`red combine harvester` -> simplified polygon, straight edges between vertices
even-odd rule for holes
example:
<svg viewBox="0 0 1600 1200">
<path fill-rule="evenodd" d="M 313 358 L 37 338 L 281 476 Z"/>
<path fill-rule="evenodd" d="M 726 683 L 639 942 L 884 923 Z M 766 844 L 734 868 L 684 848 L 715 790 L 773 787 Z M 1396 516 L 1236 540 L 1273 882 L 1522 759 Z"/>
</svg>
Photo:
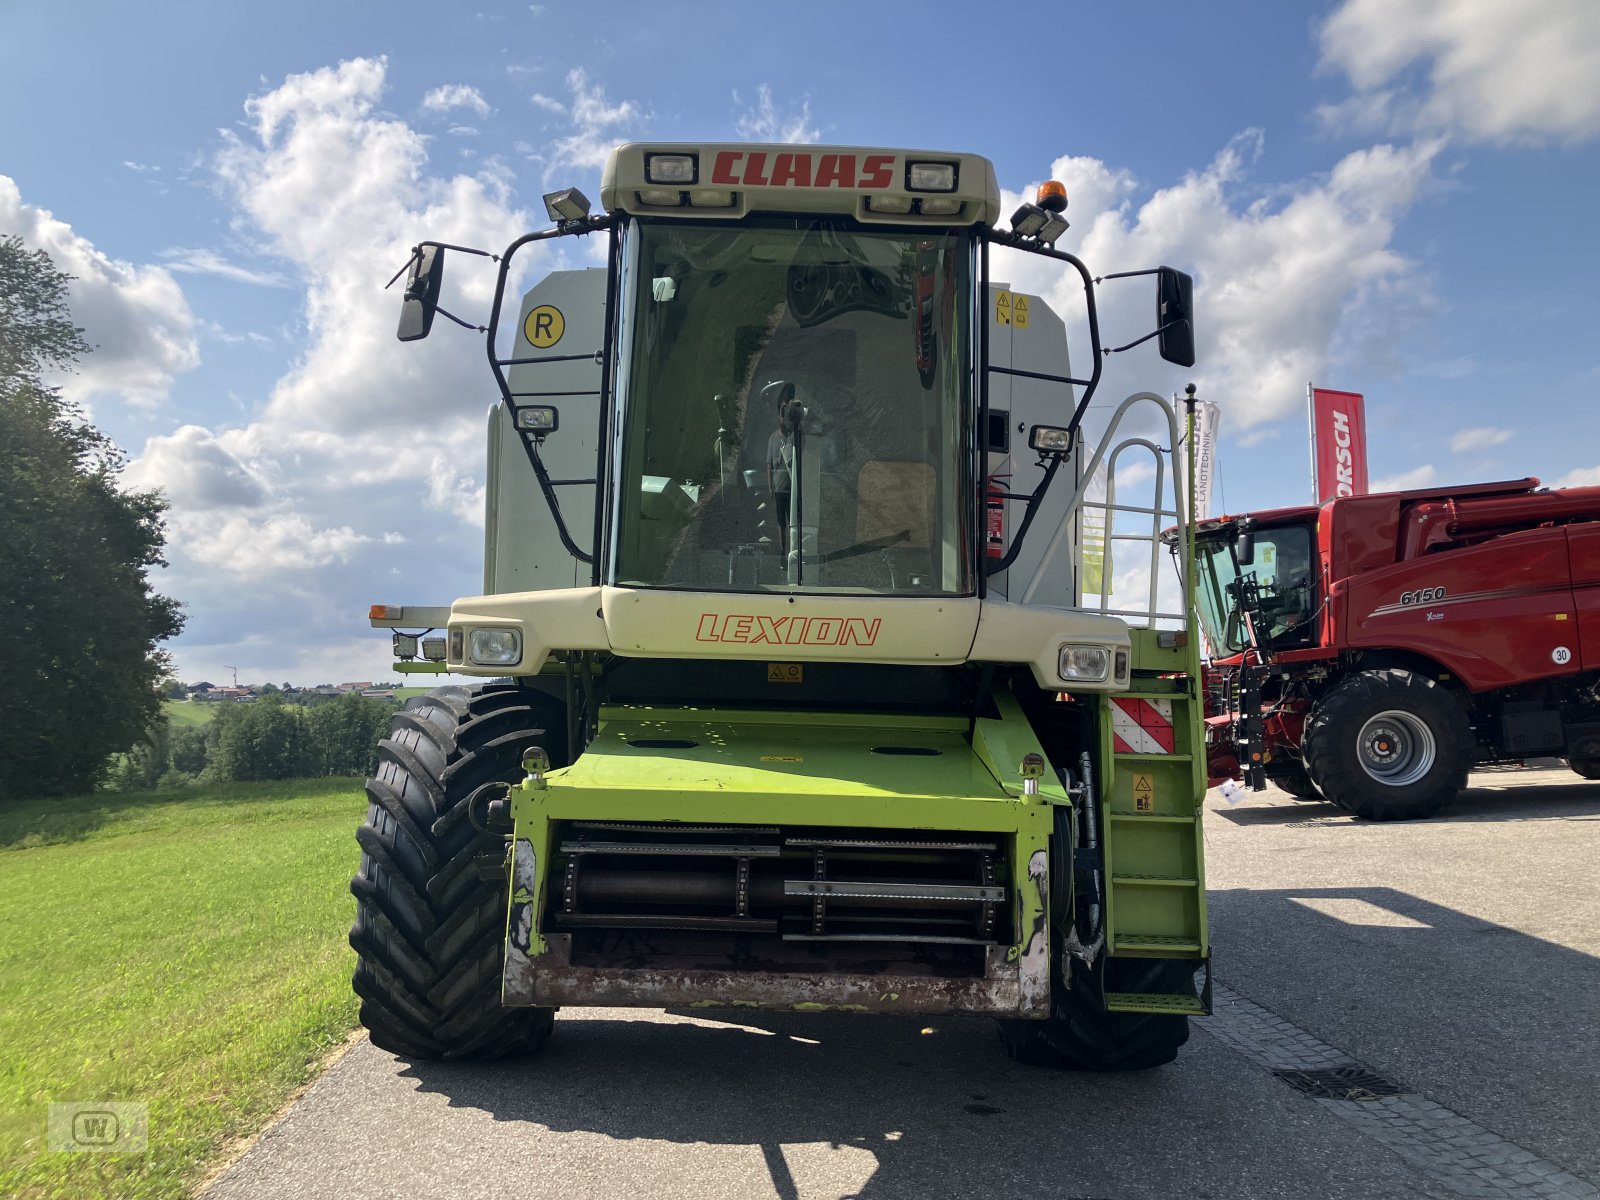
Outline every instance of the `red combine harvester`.
<svg viewBox="0 0 1600 1200">
<path fill-rule="evenodd" d="M 1201 523 L 1197 535 L 1198 601 L 1209 650 L 1207 743 L 1211 783 L 1241 776 L 1258 791 L 1269 781 L 1299 798 L 1325 798 L 1360 817 L 1378 820 L 1428 818 L 1457 793 L 1474 764 L 1563 755 L 1580 776 L 1600 779 L 1600 487 L 1542 490 L 1532 479 L 1341 498 L 1323 504 L 1217 518 Z"/>
</svg>

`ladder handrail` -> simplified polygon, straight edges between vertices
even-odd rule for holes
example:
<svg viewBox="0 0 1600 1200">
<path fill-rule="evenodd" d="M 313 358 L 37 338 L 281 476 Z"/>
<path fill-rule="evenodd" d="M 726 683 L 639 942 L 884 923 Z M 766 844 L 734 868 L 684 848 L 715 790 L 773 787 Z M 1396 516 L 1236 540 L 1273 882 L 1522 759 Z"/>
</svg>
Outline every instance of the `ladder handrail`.
<svg viewBox="0 0 1600 1200">
<path fill-rule="evenodd" d="M 1160 547 L 1161 518 L 1171 516 L 1181 525 L 1185 522 L 1180 472 L 1173 470 L 1173 508 L 1162 507 L 1166 463 L 1160 447 L 1144 438 L 1132 438 L 1113 443 L 1113 438 L 1126 412 L 1138 402 L 1153 402 L 1163 413 L 1173 454 L 1181 443 L 1175 409 L 1163 396 L 1145 390 L 1131 394 L 1120 403 L 1108 423 L 1101 444 L 1090 459 L 1066 505 L 1065 514 L 1022 597 L 1022 604 L 1031 604 L 1055 556 L 1059 554 L 1075 515 L 1084 507 L 1100 508 L 1108 512 L 1104 542 L 1108 551 L 1112 540 L 1152 541 L 1150 580 L 1150 609 L 1146 612 L 1109 609 L 1109 553 L 1102 565 L 1101 610 L 1109 615 L 1143 615 L 1151 626 L 1156 619 L 1183 619 L 1187 625 L 1188 612 L 1192 607 L 1187 539 L 1177 539 L 1180 574 L 1180 593 L 1185 612 L 1173 615 L 1156 609 Z M 1133 445 L 1140 445 L 1154 452 L 1157 462 L 1155 507 L 1116 505 L 1115 500 L 1115 467 L 1119 454 Z M 1113 533 L 1111 517 L 1113 511 L 1129 511 L 1152 516 L 1152 535 Z M 1084 498 L 1095 473 L 1110 452 L 1111 460 L 1107 468 L 1105 503 Z"/>
</svg>

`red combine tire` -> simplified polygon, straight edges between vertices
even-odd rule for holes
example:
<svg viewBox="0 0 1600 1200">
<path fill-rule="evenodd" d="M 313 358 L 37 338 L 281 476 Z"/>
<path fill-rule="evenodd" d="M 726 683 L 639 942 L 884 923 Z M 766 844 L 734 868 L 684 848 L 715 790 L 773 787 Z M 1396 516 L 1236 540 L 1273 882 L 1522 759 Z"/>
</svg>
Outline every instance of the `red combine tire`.
<svg viewBox="0 0 1600 1200">
<path fill-rule="evenodd" d="M 1342 680 L 1321 698 L 1308 719 L 1301 748 L 1310 776 L 1325 797 L 1358 817 L 1373 820 L 1421 819 L 1433 816 L 1466 785 L 1473 743 L 1467 714 L 1449 691 L 1426 676 L 1401 669 L 1368 670 Z"/>
<path fill-rule="evenodd" d="M 543 739 L 527 694 L 514 686 L 450 687 L 413 699 L 393 718 L 389 736 L 380 743 L 376 774 L 367 784 L 369 814 L 356 836 L 363 853 L 351 889 L 359 904 L 349 939 L 359 958 L 352 983 L 360 999 L 360 1018 L 377 1047 L 413 1059 L 489 1059 L 536 1050 L 551 1028 L 553 1009 L 502 1007 L 500 997 L 507 901 L 507 882 L 480 878 L 475 858 L 503 851 L 504 837 L 478 830 L 467 816 L 467 799 L 485 783 L 517 781 L 523 752 Z"/>
</svg>

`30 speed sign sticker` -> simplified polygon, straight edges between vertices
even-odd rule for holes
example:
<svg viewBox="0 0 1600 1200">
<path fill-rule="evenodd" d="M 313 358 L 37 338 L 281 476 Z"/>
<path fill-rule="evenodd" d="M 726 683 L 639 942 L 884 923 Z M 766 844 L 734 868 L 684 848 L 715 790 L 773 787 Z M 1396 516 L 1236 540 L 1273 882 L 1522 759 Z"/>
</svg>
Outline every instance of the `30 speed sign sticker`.
<svg viewBox="0 0 1600 1200">
<path fill-rule="evenodd" d="M 1558 665 L 1564 665 L 1570 662 L 1572 658 L 1572 653 L 1569 647 L 1563 646 L 1558 646 L 1552 650 L 1551 655 L 1552 661 Z"/>
</svg>

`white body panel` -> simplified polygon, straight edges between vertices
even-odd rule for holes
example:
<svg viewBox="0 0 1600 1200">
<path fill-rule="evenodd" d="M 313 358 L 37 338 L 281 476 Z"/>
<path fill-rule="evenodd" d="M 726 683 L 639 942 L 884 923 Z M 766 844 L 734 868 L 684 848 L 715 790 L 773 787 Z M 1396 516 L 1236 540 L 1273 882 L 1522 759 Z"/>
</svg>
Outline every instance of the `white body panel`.
<svg viewBox="0 0 1600 1200">
<path fill-rule="evenodd" d="M 989 450 L 987 471 L 992 476 L 1010 476 L 999 481 L 1013 494 L 1030 494 L 1044 475 L 1036 454 L 1027 448 L 1028 432 L 1033 425 L 1065 426 L 1075 406 L 1075 388 L 1048 381 L 991 372 L 989 400 L 992 426 L 1004 413 L 1007 450 Z M 983 318 L 989 323 L 989 361 L 991 365 L 1060 376 L 1072 375 L 1064 323 L 1042 299 L 992 284 L 985 299 Z M 990 593 L 1018 600 L 1039 574 L 1044 551 L 1065 519 L 1082 457 L 1080 444 L 1070 461 L 1061 465 L 1016 560 L 1007 571 L 989 578 Z M 1077 517 L 1066 532 L 1068 553 L 1056 555 L 1047 566 L 1036 594 L 1044 604 L 1071 605 L 1077 597 Z M 1009 549 L 1026 506 L 1020 500 L 1006 504 L 1006 544 Z"/>
<path fill-rule="evenodd" d="M 517 404 L 552 404 L 560 411 L 560 428 L 539 447 L 542 460 L 552 480 L 594 478 L 601 369 L 597 355 L 603 345 L 606 272 L 601 268 L 552 272 L 524 296 L 519 313 L 513 357 L 586 355 L 580 360 L 517 365 L 507 369 L 513 393 L 587 393 L 546 396 L 516 396 Z M 589 567 L 572 557 L 562 544 L 517 431 L 503 405 L 497 404 L 489 413 L 484 590 L 489 594 L 556 588 L 567 589 L 589 582 Z M 555 488 L 574 543 L 588 551 L 593 538 L 594 490 L 592 484 Z M 535 348 L 525 336 L 529 314 L 546 305 L 560 312 L 564 331 L 554 344 Z"/>
</svg>

